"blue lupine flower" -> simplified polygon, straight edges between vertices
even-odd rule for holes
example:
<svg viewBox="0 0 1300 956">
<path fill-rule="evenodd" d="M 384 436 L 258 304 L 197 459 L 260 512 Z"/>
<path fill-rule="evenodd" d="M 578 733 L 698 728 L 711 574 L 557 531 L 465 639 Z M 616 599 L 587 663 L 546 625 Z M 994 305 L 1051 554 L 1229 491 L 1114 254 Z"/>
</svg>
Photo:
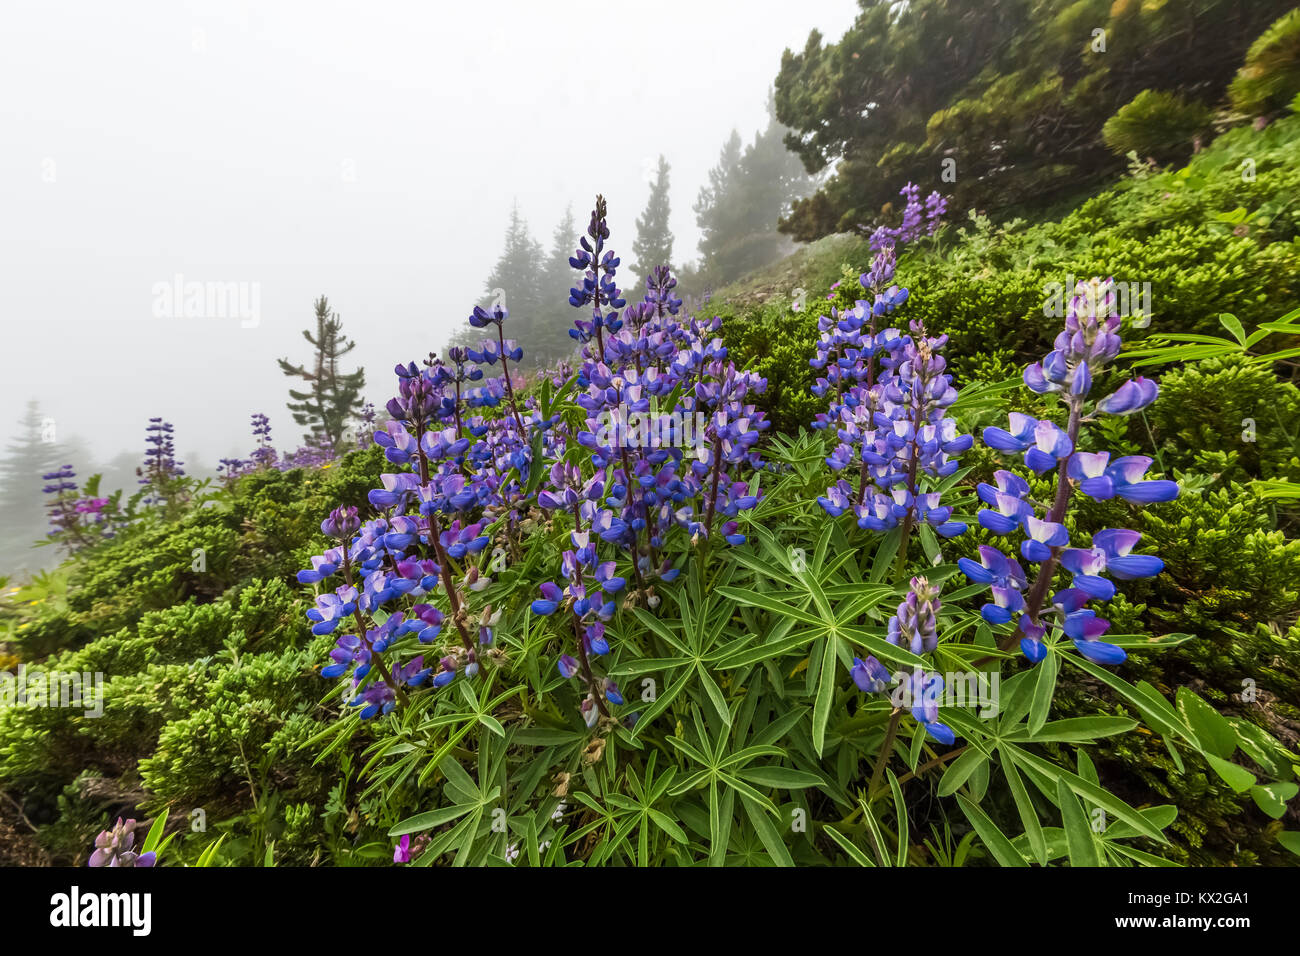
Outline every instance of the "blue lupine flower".
<svg viewBox="0 0 1300 956">
<path fill-rule="evenodd" d="M 1067 434 L 1052 422 L 1044 420 L 1038 422 L 1034 430 L 1034 443 L 1025 453 L 1024 459 L 1027 466 L 1036 473 L 1040 475 L 1057 466 L 1058 460 L 1067 458 L 1073 450 L 1073 442 Z"/>
<path fill-rule="evenodd" d="M 942 696 L 945 686 L 942 677 L 936 673 L 924 673 L 917 669 L 908 676 L 908 695 L 911 701 L 911 714 L 924 728 L 925 732 L 935 740 L 946 745 L 952 745 L 955 740 L 955 733 L 950 727 L 938 721 L 938 703 Z"/>
<path fill-rule="evenodd" d="M 314 557 L 298 579 L 314 585 L 341 573 L 349 589 L 321 596 L 308 618 L 318 633 L 341 632 L 322 673 L 339 678 L 350 672 L 357 690 L 354 702 L 367 719 L 387 713 L 416 685 L 446 686 L 460 673 L 473 678 L 482 665 L 477 652 L 493 645 L 497 615 L 470 613 L 465 601 L 490 583 L 483 559 L 497 528 L 513 544 L 534 502 L 563 520 L 573 514 L 572 548 L 561 556 L 565 580 L 543 585 L 533 612 L 574 614 L 579 647 L 589 660 L 611 652 L 605 624 L 617 611 L 613 597 L 636 579 L 636 599 L 657 602 L 647 582 L 673 580 L 681 570 L 663 557 L 667 535 L 676 529 L 741 545 L 747 539 L 737 517 L 759 505 L 759 493 L 735 471 L 761 465 L 755 446 L 768 423 L 749 394 L 763 391 L 765 380 L 736 370 L 719 335 L 722 320 L 683 317 L 669 268 L 653 269 L 644 301 L 629 308 L 614 282 L 619 260 L 609 248 L 604 201 L 600 199 L 572 265 L 585 272 L 570 301 L 592 309 L 591 319 L 576 322 L 583 360 L 576 374 L 577 401 L 589 418 L 577 436 L 557 414 L 544 421 L 534 400 L 517 403 L 507 365 L 522 360 L 522 350 L 502 332 L 509 315 L 501 308 L 475 308 L 468 325 L 496 332 L 496 340 L 448 350 L 446 363 L 436 358 L 396 366 L 399 393 L 385 404 L 391 420 L 374 424 L 373 439 L 394 467 L 366 497 L 381 517 L 361 524 L 356 514 L 337 510 L 321 527 L 340 544 Z M 413 635 L 431 650 L 447 639 L 449 630 L 463 642 L 428 669 L 401 663 L 402 639 Z M 616 685 L 588 672 L 592 682 L 582 711 L 590 724 L 622 697 Z M 638 442 L 628 415 L 652 416 L 671 397 L 666 442 Z M 944 424 L 918 438 L 927 455 L 951 454 L 961 439 Z M 925 497 L 915 504 L 943 534 L 951 530 L 950 510 Z M 893 288 L 883 295 L 886 311 L 906 299 L 905 292 Z M 612 434 L 600 435 L 601 416 L 622 415 Z M 578 663 L 566 654 L 558 666 L 566 677 L 577 673 Z M 432 603 L 440 589 L 452 608 L 447 614 Z M 693 443 L 693 422 L 703 419 L 707 432 Z M 548 467 L 540 486 L 529 478 L 532 468 Z M 560 389 L 575 377 L 570 370 L 553 384 Z M 632 574 L 619 564 L 618 553 L 628 553 Z M 951 474 L 949 460 L 932 463 Z M 901 351 L 893 337 L 883 349 Z"/>
<path fill-rule="evenodd" d="M 892 676 L 880 661 L 869 654 L 866 659 L 855 658 L 853 667 L 850 672 L 852 678 L 859 689 L 865 693 L 883 693 L 891 683 Z"/>
<path fill-rule="evenodd" d="M 1083 609 L 1065 615 L 1063 631 L 1072 641 L 1077 650 L 1084 656 L 1097 663 L 1110 665 L 1123 662 L 1127 655 L 1123 649 L 1098 639 L 1110 626 L 1110 622 L 1096 616 L 1095 612 L 1089 609 Z"/>
<path fill-rule="evenodd" d="M 1009 417 L 1011 426 L 1009 431 L 995 426 L 986 427 L 983 432 L 983 439 L 986 445 L 997 450 L 1007 452 L 1024 452 L 1035 442 L 1035 429 L 1038 424 L 1038 420 L 1022 413 L 1012 412 Z"/>
<path fill-rule="evenodd" d="M 888 623 L 886 639 L 895 646 L 904 647 L 917 655 L 934 652 L 938 643 L 938 616 L 942 603 L 939 598 L 939 588 L 931 585 L 923 576 L 911 579 L 908 594 Z M 918 668 L 904 682 L 900 689 L 903 701 L 894 700 L 897 707 L 909 704 L 912 715 L 932 738 L 950 745 L 956 739 L 953 730 L 938 721 L 938 700 L 943 690 L 943 680 L 936 674 L 925 674 Z M 850 674 L 856 686 L 865 693 L 885 693 L 892 681 L 892 675 L 873 655 L 864 659 L 855 657 Z"/>
<path fill-rule="evenodd" d="M 1129 415 L 1142 409 L 1154 402 L 1158 394 L 1158 387 L 1156 383 L 1140 376 L 1125 383 L 1114 392 L 1097 403 L 1097 411 L 1113 415 Z"/>
<path fill-rule="evenodd" d="M 606 678 L 604 686 L 604 693 L 607 700 L 612 704 L 617 705 L 621 705 L 625 703 L 617 684 L 611 678 Z"/>
<path fill-rule="evenodd" d="M 923 475 L 944 479 L 958 468 L 957 456 L 971 447 L 972 438 L 958 434 L 955 421 L 944 416 L 957 395 L 940 352 L 947 337 L 928 338 L 923 326 L 913 323 L 914 336 L 906 336 L 897 329 L 877 330 L 876 319 L 893 311 L 907 299 L 907 290 L 894 286 L 880 291 L 892 271 L 892 248 L 881 251 L 871 272 L 860 277 L 861 284 L 875 295 L 873 304 L 859 299 L 854 308 L 821 317 L 813 367 L 828 373 L 811 389 L 816 396 L 833 398 L 827 413 L 817 415 L 812 427 L 832 432 L 839 441 L 825 460 L 837 472 L 856 464 L 858 489 L 842 478 L 817 501 L 832 518 L 853 510 L 860 528 L 884 532 L 904 522 L 928 522 L 942 537 L 953 537 L 967 530 L 964 523 L 951 521 L 952 508 L 940 507 L 938 494 L 920 492 L 918 478 Z"/>
<path fill-rule="evenodd" d="M 1164 566 L 1160 558 L 1152 555 L 1134 555 L 1130 553 L 1141 537 L 1138 532 L 1126 529 L 1105 529 L 1094 534 L 1092 549 L 1068 549 L 1060 557 L 1062 566 L 1075 575 L 1072 586 L 1102 600 L 1109 600 L 1115 593 L 1114 585 L 1099 575 L 1107 572 L 1121 581 L 1157 576 Z"/>
<path fill-rule="evenodd" d="M 886 639 L 889 643 L 906 648 L 916 655 L 934 651 L 937 646 L 937 615 L 943 603 L 939 600 L 939 589 L 930 585 L 925 577 L 915 577 L 911 580 L 908 594 L 888 623 Z"/>
<path fill-rule="evenodd" d="M 1022 542 L 1021 553 L 1028 561 L 1041 562 L 1051 557 L 1053 549 L 1062 548 L 1069 543 L 1069 535 L 1066 528 L 1058 523 L 1040 520 L 1031 513 L 1025 520 L 1025 527 L 1028 537 Z"/>
<path fill-rule="evenodd" d="M 958 565 L 968 578 L 979 583 L 988 584 L 995 584 L 1001 587 L 1023 589 L 1026 585 L 1025 574 L 1019 563 L 997 549 L 987 545 L 981 545 L 977 548 L 981 558 L 979 564 L 968 558 L 959 558 Z"/>
<path fill-rule="evenodd" d="M 1128 456 L 1111 461 L 1109 453 L 1078 450 L 1073 446 L 1078 423 L 1087 418 L 1084 406 L 1098 370 L 1119 353 L 1119 315 L 1114 314 L 1112 283 L 1096 280 L 1079 284 L 1056 347 L 1043 360 L 1028 367 L 1023 378 L 1032 392 L 1056 395 L 1069 406 L 1070 433 L 1049 422 L 1013 412 L 1010 430 L 988 427 L 983 436 L 990 447 L 1006 453 L 1024 453 L 1026 465 L 1041 475 L 1064 460 L 1065 468 L 1058 481 L 1068 482 L 1044 519 L 1028 504 L 1028 484 L 1007 471 L 996 472 L 996 486 L 981 483 L 977 494 L 988 507 L 979 513 L 980 525 L 997 534 L 1025 533 L 1019 549 L 1027 560 L 1042 564 L 1039 574 L 1051 579 L 1058 563 L 1073 575 L 1072 587 L 1053 596 L 1051 607 L 1028 606 L 1023 593 L 1042 593 L 1030 588 L 1017 564 L 1013 575 L 1005 557 L 980 547 L 981 560 L 959 559 L 959 568 L 973 581 L 990 586 L 993 600 L 981 609 L 983 618 L 993 624 L 1015 624 L 1011 638 L 1034 664 L 1046 657 L 1047 615 L 1058 617 L 1060 630 L 1083 656 L 1102 664 L 1118 664 L 1126 658 L 1124 650 L 1098 639 L 1111 625 L 1084 606 L 1091 600 L 1110 600 L 1116 587 L 1105 575 L 1122 580 L 1156 576 L 1164 567 L 1159 557 L 1131 554 L 1141 535 L 1128 529 L 1107 529 L 1094 534 L 1091 549 L 1070 548 L 1064 521 L 1070 487 L 1098 501 L 1118 497 L 1141 504 L 1173 500 L 1179 491 L 1176 481 L 1144 479 L 1153 461 L 1146 456 Z M 1159 391 L 1154 383 L 1138 377 L 1095 403 L 1091 414 L 1129 415 L 1154 401 Z"/>
<path fill-rule="evenodd" d="M 1027 518 L 1033 514 L 1033 510 L 1028 503 L 1014 496 L 998 493 L 994 498 L 995 509 L 982 509 L 977 516 L 979 524 L 987 530 L 999 535 L 1007 535 L 1024 528 Z"/>
<path fill-rule="evenodd" d="M 1018 588 L 993 585 L 990 590 L 994 602 L 984 604 L 981 609 L 981 616 L 991 624 L 1002 624 L 1009 623 L 1015 615 L 1024 609 L 1025 605 L 1021 592 Z"/>
<path fill-rule="evenodd" d="M 99 832 L 94 841 L 95 849 L 86 864 L 91 867 L 125 867 L 148 868 L 156 864 L 156 851 L 140 854 L 136 852 L 136 833 L 137 821 L 133 819 L 123 820 L 119 817 L 112 829 Z"/>
<path fill-rule="evenodd" d="M 545 582 L 540 587 L 543 598 L 532 602 L 531 609 L 533 613 L 543 616 L 548 616 L 556 611 L 563 596 L 561 589 L 554 582 Z"/>
<path fill-rule="evenodd" d="M 1141 480 L 1154 461 L 1148 456 L 1126 456 L 1109 463 L 1109 453 L 1081 454 L 1073 457 L 1069 466 L 1071 475 L 1078 482 L 1081 492 L 1097 500 L 1105 500 L 1117 496 L 1136 503 L 1146 504 L 1170 501 L 1177 497 L 1179 490 L 1176 482 L 1168 480 Z"/>
</svg>

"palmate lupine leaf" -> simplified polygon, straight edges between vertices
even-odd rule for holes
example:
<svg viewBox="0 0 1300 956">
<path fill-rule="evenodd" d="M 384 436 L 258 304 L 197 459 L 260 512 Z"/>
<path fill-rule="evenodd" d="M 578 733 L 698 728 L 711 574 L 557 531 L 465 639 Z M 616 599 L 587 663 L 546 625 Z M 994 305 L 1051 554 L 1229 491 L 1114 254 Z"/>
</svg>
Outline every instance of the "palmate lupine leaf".
<svg viewBox="0 0 1300 956">
<path fill-rule="evenodd" d="M 843 418 L 819 435 L 775 436 L 764 454 L 772 469 L 733 474 L 750 492 L 722 526 L 702 522 L 700 488 L 672 486 L 663 538 L 627 531 L 637 519 L 660 528 L 637 496 L 659 480 L 657 460 L 643 482 L 627 482 L 627 458 L 567 440 L 600 412 L 640 400 L 624 391 L 641 370 L 636 335 L 646 313 L 635 305 L 623 315 L 598 301 L 620 293 L 583 286 L 602 314 L 589 328 L 582 372 L 543 377 L 503 460 L 456 456 L 437 409 L 424 415 L 425 384 L 445 390 L 450 367 L 403 368 L 397 411 L 419 436 L 388 431 L 385 456 L 420 474 L 419 441 L 437 447 L 447 506 L 419 507 L 386 484 L 371 504 L 394 525 L 355 533 L 368 573 L 445 601 L 458 595 L 473 607 L 434 636 L 456 689 L 410 687 L 410 701 L 377 714 L 356 789 L 372 808 L 382 796 L 436 802 L 403 806 L 380 824 L 397 837 L 421 837 L 420 864 L 570 865 L 962 863 L 974 852 L 1006 865 L 1162 865 L 1167 861 L 1125 843 L 1161 839 L 1173 808 L 1132 808 L 1105 788 L 1085 748 L 1147 724 L 1174 753 L 1205 749 L 1270 813 L 1285 807 L 1291 790 L 1275 782 L 1281 763 L 1259 778 L 1232 761 L 1269 750 L 1192 695 L 1171 704 L 1148 684 L 1130 685 L 1058 633 L 1056 593 L 1025 619 L 1048 621 L 1038 666 L 1022 667 L 1013 639 L 1016 623 L 966 606 L 997 575 L 956 560 L 973 549 L 946 536 L 977 516 L 974 482 L 990 462 L 960 468 L 955 458 L 968 443 L 945 426 L 960 418 L 963 429 L 1002 407 L 1015 381 L 949 392 L 941 376 L 942 406 L 889 420 L 898 440 L 861 472 L 853 454 L 871 443 L 858 434 L 846 459 L 835 439 L 870 422 Z M 1002 678 L 999 705 L 898 703 L 858 679 L 859 653 L 892 670 L 970 674 L 987 689 Z M 475 537 L 445 544 L 453 583 L 390 569 L 433 545 L 415 515 L 473 523 Z M 855 498 L 905 484 L 893 507 L 841 519 L 816 499 L 837 464 Z M 905 361 L 927 367 L 942 344 L 917 328 L 888 370 L 892 411 L 914 409 Z M 1115 714 L 1074 717 L 1056 693 L 1078 669 L 1104 683 Z M 1081 403 L 1095 355 L 1038 365 L 1045 389 L 1066 384 Z M 1177 348 L 1249 350 L 1283 328 L 1246 330 L 1225 320 L 1228 338 L 1177 342 Z M 371 585 L 363 615 L 378 629 L 412 611 L 407 600 Z M 685 404 L 705 374 L 697 364 L 646 400 L 656 407 Z M 433 623 L 423 617 L 383 650 L 396 663 L 411 660 Z M 481 618 L 495 628 L 495 644 L 459 647 L 453 624 Z M 1111 636 L 1113 649 L 1155 650 L 1190 637 Z M 509 554 L 505 569 L 467 552 L 480 537 Z M 558 654 L 586 647 L 601 683 L 594 682 Z M 910 448 L 931 467 L 916 483 L 897 469 Z M 671 346 L 681 354 L 721 330 L 706 323 Z M 515 493 L 459 480 L 482 465 Z M 500 395 L 500 410 L 472 416 L 477 425 L 512 420 L 518 412 Z M 1049 421 L 1043 444 L 1068 466 L 1059 426 Z M 458 585 L 473 570 L 492 576 L 484 591 Z M 352 758 L 342 747 L 360 722 L 352 717 L 331 756 Z M 1108 406 L 1116 415 L 1137 409 L 1127 391 Z M 566 589 L 537 587 L 563 564 Z M 1034 507 L 1053 497 L 1036 488 L 1016 500 Z M 1112 488 L 1133 489 L 1126 474 L 1100 475 Z M 1067 535 L 1030 553 L 1081 544 Z M 787 812 L 807 815 L 806 832 L 784 819 Z M 933 807 L 945 830 L 923 832 Z M 580 603 L 602 583 L 598 609 Z M 1021 426 L 1012 421 L 1011 444 L 1024 444 Z M 468 486 L 474 503 L 451 506 Z M 918 427 L 937 430 L 908 446 Z"/>
</svg>

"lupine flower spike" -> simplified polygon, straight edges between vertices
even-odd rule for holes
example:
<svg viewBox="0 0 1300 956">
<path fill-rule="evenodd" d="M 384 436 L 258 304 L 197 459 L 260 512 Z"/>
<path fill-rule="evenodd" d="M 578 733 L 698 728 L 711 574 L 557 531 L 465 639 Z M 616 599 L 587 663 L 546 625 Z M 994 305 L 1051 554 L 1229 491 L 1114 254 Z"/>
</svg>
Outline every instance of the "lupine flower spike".
<svg viewBox="0 0 1300 956">
<path fill-rule="evenodd" d="M 1111 279 L 1078 283 L 1064 327 L 1047 357 L 1025 368 L 1024 383 L 1037 394 L 1056 394 L 1068 409 L 1066 426 L 1012 412 L 1007 428 L 994 426 L 984 429 L 984 443 L 999 452 L 1022 455 L 1025 467 L 1040 475 L 1056 469 L 1057 493 L 1043 517 L 1029 500 L 1026 480 L 1004 469 L 995 473 L 996 485 L 981 484 L 977 493 L 986 507 L 978 513 L 981 526 L 998 536 L 1022 535 L 1018 553 L 1027 563 L 1040 565 L 1031 585 L 1019 561 L 989 546 L 980 546 L 980 560 L 959 559 L 959 566 L 970 580 L 989 586 L 992 599 L 980 612 L 993 625 L 1014 625 L 1001 643 L 1004 649 L 1017 644 L 1028 659 L 1037 664 L 1049 653 L 1044 641 L 1053 623 L 1083 656 L 1097 663 L 1118 664 L 1127 656 L 1122 649 L 1101 639 L 1110 624 L 1084 605 L 1093 600 L 1109 601 L 1117 591 L 1111 579 L 1130 580 L 1158 575 L 1164 566 L 1156 556 L 1132 553 L 1142 535 L 1130 529 L 1105 529 L 1094 534 L 1089 548 L 1072 548 L 1064 520 L 1075 494 L 1102 500 L 1118 497 L 1136 505 L 1170 501 L 1180 493 L 1174 481 L 1145 479 L 1153 460 L 1139 455 L 1111 460 L 1109 453 L 1081 450 L 1077 445 L 1080 424 L 1102 415 L 1128 415 L 1147 407 L 1158 397 L 1158 385 L 1140 377 L 1124 383 L 1100 400 L 1089 399 L 1101 371 L 1120 352 L 1119 321 Z M 1073 575 L 1070 587 L 1049 596 L 1051 580 L 1059 567 Z"/>
</svg>

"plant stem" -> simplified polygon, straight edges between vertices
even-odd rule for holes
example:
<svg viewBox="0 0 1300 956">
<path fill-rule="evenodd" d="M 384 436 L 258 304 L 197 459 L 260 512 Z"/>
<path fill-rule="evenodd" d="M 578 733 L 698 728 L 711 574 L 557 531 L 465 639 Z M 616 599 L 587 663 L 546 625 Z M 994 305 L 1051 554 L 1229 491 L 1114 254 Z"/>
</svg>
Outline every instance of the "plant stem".
<svg viewBox="0 0 1300 956">
<path fill-rule="evenodd" d="M 600 714 L 607 719 L 610 715 L 604 701 L 603 694 L 596 685 L 594 676 L 592 672 L 579 619 L 575 613 L 573 617 L 574 632 L 578 651 L 581 670 Z"/>
<path fill-rule="evenodd" d="M 896 708 L 891 715 L 890 721 L 873 769 L 868 788 L 869 801 L 877 790 L 897 735 L 903 711 Z"/>
<path fill-rule="evenodd" d="M 908 773 L 897 779 L 900 785 L 925 773 L 959 756 L 967 750 L 967 746 L 961 746 L 918 766 L 916 770 Z"/>
<path fill-rule="evenodd" d="M 999 643 L 999 648 L 1005 651 L 1014 646 L 1024 632 L 1025 620 L 1037 624 L 1042 605 L 1053 578 L 1062 548 L 1052 547 L 1050 556 L 1043 563 L 1025 602 L 1025 609 L 1014 631 Z M 1057 489 L 1055 499 L 1047 518 L 1049 523 L 1061 523 L 1068 509 L 1071 485 L 1067 472 L 1069 456 L 1062 458 L 1058 466 Z M 1081 399 L 1075 398 L 1071 400 L 1067 431 L 1071 444 L 1076 441 L 1080 425 Z"/>
<path fill-rule="evenodd" d="M 520 431 L 521 441 L 526 439 L 526 431 L 518 407 L 510 376 L 503 334 L 502 323 L 497 323 L 499 345 L 501 349 L 501 358 L 506 391 L 512 412 Z"/>
<path fill-rule="evenodd" d="M 921 426 L 923 406 L 918 406 L 913 424 L 914 434 L 912 442 L 912 452 L 908 470 L 907 489 L 912 498 L 912 504 L 904 518 L 901 527 L 901 538 L 894 570 L 895 583 L 901 586 L 904 582 L 909 541 L 916 510 L 917 474 L 919 463 L 919 430 Z"/>
<path fill-rule="evenodd" d="M 431 510 L 428 515 L 430 540 L 434 550 L 444 588 L 447 592 L 453 619 L 466 651 L 473 652 L 474 646 L 466 627 L 461 602 L 451 575 L 450 560 L 442 547 L 440 539 L 441 529 L 435 513 Z M 429 484 L 429 469 L 427 457 L 422 447 L 417 443 L 418 459 L 422 486 Z M 419 431 L 423 433 L 423 423 L 419 422 Z"/>
<path fill-rule="evenodd" d="M 392 688 L 396 697 L 404 706 L 408 700 L 404 690 L 394 680 L 381 655 L 373 651 L 373 645 L 368 636 L 368 629 L 358 606 L 354 611 L 354 618 L 358 628 L 358 636 L 365 646 L 376 666 L 385 684 Z M 342 562 L 345 581 L 350 588 L 355 588 L 350 556 L 348 553 L 347 540 L 341 542 Z"/>
<path fill-rule="evenodd" d="M 873 345 L 873 351 L 867 362 L 867 383 L 866 390 L 868 394 L 867 406 L 869 410 L 868 426 L 872 426 L 874 422 L 875 405 L 870 397 L 870 393 L 875 383 L 875 352 L 874 348 L 876 333 L 875 316 L 873 308 L 869 326 L 870 337 Z M 868 467 L 866 461 L 862 461 L 860 465 L 859 484 L 857 503 L 860 507 L 864 503 L 868 484 Z"/>
</svg>

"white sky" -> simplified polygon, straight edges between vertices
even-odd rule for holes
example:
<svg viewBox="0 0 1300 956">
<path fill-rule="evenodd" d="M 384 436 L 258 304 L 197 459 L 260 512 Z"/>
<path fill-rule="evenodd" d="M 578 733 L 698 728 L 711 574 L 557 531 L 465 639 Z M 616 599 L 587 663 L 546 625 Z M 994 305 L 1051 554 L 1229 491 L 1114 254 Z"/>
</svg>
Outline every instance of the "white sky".
<svg viewBox="0 0 1300 956">
<path fill-rule="evenodd" d="M 368 369 L 368 396 L 381 404 L 392 392 L 392 366 L 439 349 L 468 313 L 496 256 L 514 197 L 543 245 L 570 201 L 583 228 L 596 191 L 609 199 L 613 246 L 629 258 L 635 222 L 648 193 L 647 170 L 661 151 L 671 163 L 677 259 L 694 258 L 698 236 L 691 204 L 733 126 L 747 139 L 766 122 L 764 104 L 784 47 L 801 48 L 813 27 L 835 41 L 857 15 L 854 0 L 662 0 L 656 3 L 448 2 L 10 2 L 0 32 L 0 441 L 12 434 L 26 399 L 37 398 L 61 431 L 88 439 L 101 461 L 122 450 L 143 451 L 143 427 L 153 414 L 175 422 L 180 456 L 198 450 L 209 467 L 224 454 L 250 451 L 249 414 L 269 413 L 278 447 L 296 447 L 300 434 L 283 407 L 289 382 L 274 365 L 279 355 L 305 360 L 314 297 L 326 293 L 359 345 L 353 356 Z M 246 329 L 237 318 L 156 318 L 154 286 L 181 273 L 186 281 L 247 283 L 260 294 L 260 322 Z"/>
</svg>

